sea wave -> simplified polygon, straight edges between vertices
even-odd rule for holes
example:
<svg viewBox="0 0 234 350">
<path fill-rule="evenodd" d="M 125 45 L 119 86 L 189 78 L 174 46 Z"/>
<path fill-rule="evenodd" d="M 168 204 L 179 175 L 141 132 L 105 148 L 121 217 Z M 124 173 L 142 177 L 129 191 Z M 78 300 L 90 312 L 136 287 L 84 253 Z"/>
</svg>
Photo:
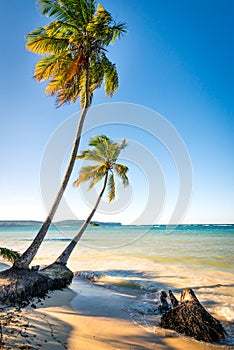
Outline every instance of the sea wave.
<svg viewBox="0 0 234 350">
<path fill-rule="evenodd" d="M 136 279 L 134 275 L 130 276 L 123 272 L 110 272 L 108 274 L 101 271 L 77 271 L 75 274 L 76 277 L 84 279 L 103 287 L 113 289 L 127 288 L 130 293 L 136 294 L 133 300 L 129 305 L 127 310 L 130 318 L 135 324 L 143 328 L 149 332 L 156 333 L 162 336 L 167 336 L 180 337 L 182 336 L 171 330 L 162 329 L 159 325 L 161 317 L 160 308 L 160 302 L 161 286 L 154 281 L 146 280 L 140 278 Z M 221 304 L 221 295 L 217 295 L 216 303 L 210 300 L 207 288 L 203 288 L 203 291 L 200 295 L 202 303 L 209 313 L 221 321 L 227 333 L 225 340 L 219 343 L 224 349 L 234 345 L 234 314 L 233 305 L 228 303 Z M 180 290 L 174 288 L 173 292 L 179 299 Z"/>
<path fill-rule="evenodd" d="M 117 273 L 110 274 L 106 274 L 100 271 L 79 271 L 75 272 L 75 276 L 76 276 L 83 279 L 88 280 L 97 284 L 100 284 L 105 287 L 121 287 L 139 290 L 152 291 L 156 291 L 158 290 L 158 286 L 156 283 L 139 279 L 134 279 L 134 277 L 125 276 L 121 276 L 117 275 Z"/>
</svg>

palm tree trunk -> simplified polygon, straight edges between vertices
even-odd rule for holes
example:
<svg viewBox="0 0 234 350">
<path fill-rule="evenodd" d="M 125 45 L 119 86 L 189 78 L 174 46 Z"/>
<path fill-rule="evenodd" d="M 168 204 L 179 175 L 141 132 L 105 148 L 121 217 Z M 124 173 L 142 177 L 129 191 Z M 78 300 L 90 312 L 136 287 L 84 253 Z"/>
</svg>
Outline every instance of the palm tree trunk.
<svg viewBox="0 0 234 350">
<path fill-rule="evenodd" d="M 90 222 L 99 204 L 105 190 L 107 184 L 108 176 L 108 171 L 105 176 L 103 187 L 99 195 L 95 205 L 93 209 L 81 227 L 77 234 L 65 249 L 62 253 L 56 260 L 55 262 L 64 265 L 66 265 L 69 258 L 73 250 L 81 238 L 86 229 Z"/>
<path fill-rule="evenodd" d="M 85 118 L 87 114 L 88 109 L 90 105 L 89 86 L 89 67 L 87 67 L 86 86 L 86 99 L 85 104 L 80 117 L 78 125 L 74 144 L 69 163 L 64 177 L 58 192 L 57 193 L 55 200 L 47 217 L 36 236 L 31 244 L 26 251 L 22 254 L 20 258 L 15 261 L 13 268 L 22 269 L 28 269 L 29 265 L 33 259 L 37 252 L 50 226 L 57 209 L 67 186 L 74 166 L 79 147 L 82 130 Z"/>
</svg>

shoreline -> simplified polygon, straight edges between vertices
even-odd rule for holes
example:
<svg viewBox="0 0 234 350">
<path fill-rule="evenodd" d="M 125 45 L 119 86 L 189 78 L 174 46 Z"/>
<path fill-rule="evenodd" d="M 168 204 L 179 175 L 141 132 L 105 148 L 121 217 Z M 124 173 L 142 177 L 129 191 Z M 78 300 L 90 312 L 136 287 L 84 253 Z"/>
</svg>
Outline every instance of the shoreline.
<svg viewBox="0 0 234 350">
<path fill-rule="evenodd" d="M 171 350 L 215 350 L 234 349 L 234 346 L 218 346 L 192 340 L 187 338 L 163 335 L 163 329 L 161 334 L 151 333 L 135 324 L 131 321 L 127 311 L 128 306 L 137 296 L 118 291 L 101 287 L 92 283 L 75 277 L 71 286 L 61 291 L 56 291 L 52 292 L 43 300 L 35 300 L 28 306 L 22 309 L 12 308 L 4 309 L 5 317 L 1 311 L 2 321 L 3 341 L 7 347 L 4 349 L 53 350 L 65 349 L 72 350 L 86 350 L 137 349 L 142 350 L 146 349 Z M 8 326 L 3 323 L 8 320 Z"/>
</svg>

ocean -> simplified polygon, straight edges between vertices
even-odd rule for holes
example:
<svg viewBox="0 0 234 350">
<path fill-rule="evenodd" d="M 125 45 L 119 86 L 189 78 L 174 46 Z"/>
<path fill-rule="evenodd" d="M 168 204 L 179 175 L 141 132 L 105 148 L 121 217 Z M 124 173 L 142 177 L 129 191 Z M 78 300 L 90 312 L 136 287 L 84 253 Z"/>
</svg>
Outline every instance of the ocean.
<svg viewBox="0 0 234 350">
<path fill-rule="evenodd" d="M 132 321 L 152 332 L 162 332 L 158 326 L 160 315 L 157 311 L 160 291 L 171 289 L 178 299 L 183 288 L 192 288 L 202 304 L 211 314 L 222 322 L 227 332 L 227 336 L 223 345 L 234 345 L 234 225 L 180 225 L 175 228 L 157 225 L 153 226 L 127 226 L 110 225 L 89 227 L 74 251 L 69 261 L 68 267 L 77 272 L 80 277 L 89 278 L 104 288 L 108 288 L 120 290 L 129 290 L 138 297 L 129 305 L 128 312 Z M 49 231 L 33 263 L 35 265 L 46 265 L 54 261 L 76 233 L 79 227 L 69 226 L 54 226 Z M 22 252 L 30 243 L 37 232 L 38 228 L 34 226 L 20 227 L 0 227 L 0 246 L 5 246 Z"/>
</svg>

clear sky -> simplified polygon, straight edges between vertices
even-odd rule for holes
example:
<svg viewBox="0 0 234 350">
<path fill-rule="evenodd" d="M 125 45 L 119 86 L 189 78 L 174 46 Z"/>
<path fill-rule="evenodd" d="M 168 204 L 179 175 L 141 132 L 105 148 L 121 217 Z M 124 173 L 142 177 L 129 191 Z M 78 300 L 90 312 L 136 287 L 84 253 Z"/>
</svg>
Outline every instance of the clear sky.
<svg viewBox="0 0 234 350">
<path fill-rule="evenodd" d="M 234 28 L 233 24 L 234 10 L 234 0 L 152 0 L 138 1 L 122 0 L 114 1 L 102 0 L 102 4 L 116 19 L 127 23 L 128 34 L 110 49 L 109 56 L 117 65 L 120 82 L 119 89 L 111 100 L 107 99 L 101 89 L 95 93 L 94 105 L 112 102 L 121 102 L 141 105 L 156 111 L 172 124 L 184 141 L 190 157 L 193 170 L 193 193 L 189 208 L 184 217 L 184 223 L 234 223 L 234 167 L 233 160 L 234 138 Z M 0 219 L 29 219 L 42 220 L 45 216 L 44 207 L 41 197 L 40 175 L 41 163 L 45 148 L 55 129 L 65 120 L 79 110 L 79 103 L 56 109 L 53 98 L 44 96 L 45 84 L 38 83 L 32 78 L 34 66 L 38 59 L 36 55 L 26 51 L 24 37 L 26 33 L 47 23 L 49 20 L 39 14 L 34 1 L 2 0 L 0 17 L 1 35 L 1 101 L 0 158 L 1 162 L 0 185 Z M 102 212 L 97 214 L 96 219 L 104 221 L 120 221 L 124 223 L 131 223 L 140 216 L 141 207 L 145 206 L 150 192 L 155 189 L 149 186 L 150 156 L 154 157 L 153 167 L 158 162 L 161 175 L 158 179 L 161 189 L 165 187 L 165 198 L 159 203 L 156 194 L 155 207 L 161 203 L 163 208 L 159 222 L 166 223 L 171 216 L 178 192 L 178 182 L 177 165 L 170 160 L 164 146 L 157 141 L 155 136 L 135 128 L 127 127 L 122 121 L 117 127 L 109 125 L 104 128 L 97 128 L 95 132 L 104 132 L 117 139 L 125 136 L 130 139 L 130 144 L 139 143 L 141 151 L 145 146 L 149 159 L 144 165 L 140 160 L 131 160 L 130 155 L 125 155 L 126 161 L 130 168 L 129 177 L 132 184 L 127 195 L 132 198 L 115 212 L 110 210 L 108 215 Z M 88 214 L 89 208 L 85 202 L 83 189 L 81 197 L 71 185 L 66 196 L 77 218 L 83 218 Z M 81 147 L 86 147 L 91 132 L 84 136 Z M 147 113 L 142 117 L 149 126 Z M 152 223 L 150 217 L 140 223 Z"/>
</svg>

